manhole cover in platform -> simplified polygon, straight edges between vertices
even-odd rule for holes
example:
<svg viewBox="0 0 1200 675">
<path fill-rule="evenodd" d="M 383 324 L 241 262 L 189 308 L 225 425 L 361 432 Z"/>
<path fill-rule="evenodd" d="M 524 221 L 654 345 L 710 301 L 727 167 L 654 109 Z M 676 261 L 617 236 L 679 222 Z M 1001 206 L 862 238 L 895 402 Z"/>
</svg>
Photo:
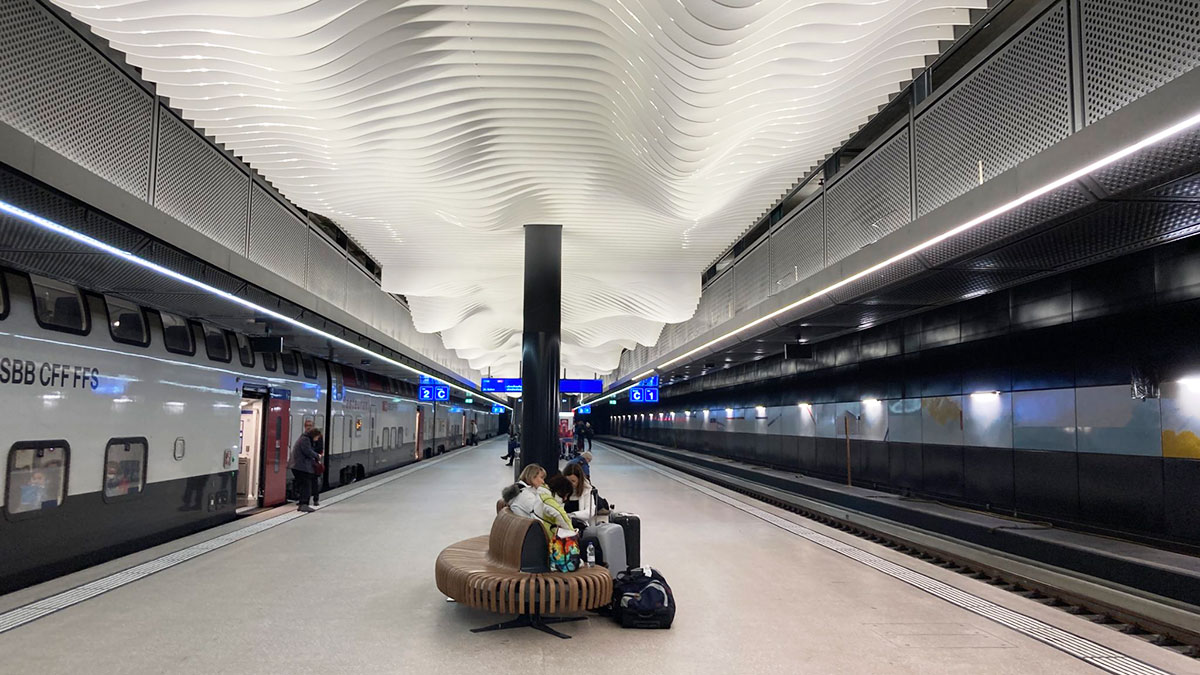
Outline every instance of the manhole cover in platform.
<svg viewBox="0 0 1200 675">
<path fill-rule="evenodd" d="M 896 646 L 927 649 L 948 648 L 1004 648 L 1012 645 L 980 629 L 961 624 L 949 623 L 892 623 L 890 624 L 866 624 L 869 628 Z"/>
</svg>

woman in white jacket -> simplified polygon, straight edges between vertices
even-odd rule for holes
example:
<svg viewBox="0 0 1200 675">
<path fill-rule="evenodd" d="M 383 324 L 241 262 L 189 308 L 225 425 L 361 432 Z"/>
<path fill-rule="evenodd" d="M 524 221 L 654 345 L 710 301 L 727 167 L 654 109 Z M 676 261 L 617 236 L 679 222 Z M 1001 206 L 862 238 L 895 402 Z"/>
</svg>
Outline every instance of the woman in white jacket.
<svg viewBox="0 0 1200 675">
<path fill-rule="evenodd" d="M 549 491 L 544 485 L 546 472 L 539 464 L 530 464 L 524 468 L 519 478 L 520 492 L 508 504 L 513 513 L 542 521 L 549 533 L 550 524 L 573 531 L 570 520 L 565 516 L 564 512 L 547 503 L 543 497 L 551 495 Z"/>
</svg>

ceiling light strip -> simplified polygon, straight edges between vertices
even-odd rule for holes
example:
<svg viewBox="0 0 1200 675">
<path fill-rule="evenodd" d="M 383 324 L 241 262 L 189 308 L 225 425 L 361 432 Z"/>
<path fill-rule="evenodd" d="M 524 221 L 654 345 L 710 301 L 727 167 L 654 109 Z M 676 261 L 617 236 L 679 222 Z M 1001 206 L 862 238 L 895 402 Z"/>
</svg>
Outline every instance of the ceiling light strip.
<svg viewBox="0 0 1200 675">
<path fill-rule="evenodd" d="M 1006 213 L 1078 179 L 1084 177 L 1151 146 L 1200 125 L 1200 113 L 1196 113 L 1173 125 L 1042 186 L 943 233 L 850 276 L 842 279 L 781 308 L 728 332 L 689 351 L 654 367 L 650 372 L 657 371 L 675 364 L 743 331 L 768 321 L 805 304 L 819 297 L 910 257 L 934 245 Z M 646 376 L 635 377 L 635 382 Z"/>
<path fill-rule="evenodd" d="M 69 238 L 90 247 L 104 252 L 188 285 L 288 324 L 311 334 L 318 336 L 413 373 L 440 381 L 445 381 L 439 377 L 377 353 L 340 337 L 330 334 L 292 318 L 197 280 L 81 233 L 48 219 L 1 200 L 0 211 L 41 228 Z M 511 407 L 472 390 L 450 382 L 445 383 L 453 389 L 482 398 L 512 411 Z"/>
</svg>

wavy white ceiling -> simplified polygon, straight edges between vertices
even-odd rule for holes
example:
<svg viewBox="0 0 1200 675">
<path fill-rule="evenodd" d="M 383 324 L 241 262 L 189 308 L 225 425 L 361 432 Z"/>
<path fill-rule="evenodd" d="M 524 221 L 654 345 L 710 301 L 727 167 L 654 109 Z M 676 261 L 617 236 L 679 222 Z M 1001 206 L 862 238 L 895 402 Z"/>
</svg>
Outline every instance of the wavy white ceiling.
<svg viewBox="0 0 1200 675">
<path fill-rule="evenodd" d="M 686 321 L 697 306 L 700 272 L 806 171 L 868 118 L 969 16 L 967 8 L 986 6 L 986 0 L 498 0 L 459 4 L 390 0 L 54 0 L 124 52 L 184 115 L 255 167 L 295 203 L 337 219 L 384 267 L 385 289 L 407 295 L 418 330 L 440 332 L 446 345 L 494 376 L 517 374 L 521 321 L 522 224 L 564 224 L 563 364 L 579 377 L 616 368 L 621 348 L 656 342 L 664 322 Z"/>
</svg>

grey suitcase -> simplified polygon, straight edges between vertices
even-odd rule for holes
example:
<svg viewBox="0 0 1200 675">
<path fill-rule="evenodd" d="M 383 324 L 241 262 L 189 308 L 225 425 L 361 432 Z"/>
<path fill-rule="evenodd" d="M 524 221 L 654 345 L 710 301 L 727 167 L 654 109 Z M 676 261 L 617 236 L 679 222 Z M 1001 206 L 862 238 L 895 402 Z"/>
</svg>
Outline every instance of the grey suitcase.
<svg viewBox="0 0 1200 675">
<path fill-rule="evenodd" d="M 609 568 L 610 572 L 615 575 L 627 569 L 625 546 L 625 536 L 621 526 L 609 523 L 599 523 L 585 529 L 580 538 L 580 552 L 586 561 L 587 544 L 592 543 L 596 546 L 596 562 Z"/>
</svg>

